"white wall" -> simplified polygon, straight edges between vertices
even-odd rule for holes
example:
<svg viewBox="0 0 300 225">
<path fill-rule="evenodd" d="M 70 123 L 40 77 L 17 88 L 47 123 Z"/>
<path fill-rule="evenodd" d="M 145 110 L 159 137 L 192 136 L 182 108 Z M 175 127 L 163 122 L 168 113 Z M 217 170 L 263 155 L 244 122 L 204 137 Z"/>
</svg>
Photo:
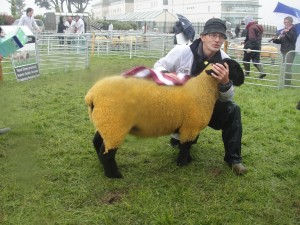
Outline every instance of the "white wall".
<svg viewBox="0 0 300 225">
<path fill-rule="evenodd" d="M 134 12 L 142 12 L 153 11 L 157 11 L 162 10 L 163 6 L 163 1 L 161 0 L 135 0 L 134 3 Z"/>
</svg>

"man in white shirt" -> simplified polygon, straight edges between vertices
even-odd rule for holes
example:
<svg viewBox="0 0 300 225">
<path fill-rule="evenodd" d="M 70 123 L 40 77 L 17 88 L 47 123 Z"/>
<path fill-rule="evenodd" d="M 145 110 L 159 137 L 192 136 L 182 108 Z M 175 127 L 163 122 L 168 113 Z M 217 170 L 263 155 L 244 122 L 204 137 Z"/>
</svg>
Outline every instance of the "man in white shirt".
<svg viewBox="0 0 300 225">
<path fill-rule="evenodd" d="M 27 26 L 30 30 L 34 31 L 35 30 L 39 32 L 41 31 L 36 22 L 33 15 L 34 10 L 31 8 L 27 8 L 26 11 L 26 15 L 22 15 L 19 21 L 18 26 Z"/>
<path fill-rule="evenodd" d="M 66 33 L 75 33 L 76 26 L 76 22 L 73 20 L 71 16 L 69 16 L 66 21 L 65 23 L 66 29 Z"/>
<path fill-rule="evenodd" d="M 85 33 L 84 24 L 84 22 L 81 17 L 77 15 L 75 18 L 76 22 L 76 32 L 77 34 L 81 34 Z"/>
<path fill-rule="evenodd" d="M 242 127 L 241 114 L 239 106 L 233 102 L 234 90 L 233 83 L 230 79 L 230 74 L 239 73 L 241 78 L 241 80 L 234 85 L 240 86 L 244 81 L 244 76 L 243 71 L 239 65 L 237 70 L 230 70 L 227 63 L 223 64 L 215 63 L 230 57 L 225 52 L 221 50 L 221 46 L 227 38 L 226 33 L 226 25 L 223 20 L 216 18 L 210 18 L 205 24 L 204 29 L 199 38 L 189 45 L 177 45 L 164 57 L 158 60 L 154 65 L 154 69 L 167 73 L 174 73 L 179 74 L 181 73 L 188 74 L 194 77 L 201 73 L 206 67 L 207 63 L 213 63 L 213 73 L 211 74 L 218 82 L 219 98 L 215 105 L 211 119 L 208 126 L 217 130 L 222 130 L 222 138 L 224 145 L 225 154 L 224 159 L 232 169 L 236 175 L 242 175 L 246 173 L 247 169 L 242 163 L 241 149 L 242 145 L 241 139 L 242 137 Z M 187 151 L 186 147 L 189 147 L 198 140 L 197 139 L 193 142 L 187 142 L 184 147 L 179 140 L 179 133 L 177 133 L 172 135 L 170 142 L 171 146 L 179 146 L 181 152 Z"/>
</svg>

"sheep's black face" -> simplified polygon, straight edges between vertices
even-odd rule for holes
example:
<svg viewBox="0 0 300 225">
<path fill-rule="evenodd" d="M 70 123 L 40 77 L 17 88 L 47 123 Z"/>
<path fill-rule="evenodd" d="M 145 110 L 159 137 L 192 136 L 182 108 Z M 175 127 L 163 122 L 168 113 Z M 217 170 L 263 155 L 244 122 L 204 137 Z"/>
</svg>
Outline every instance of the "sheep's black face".
<svg viewBox="0 0 300 225">
<path fill-rule="evenodd" d="M 223 60 L 224 64 L 226 62 L 228 64 L 229 68 L 229 78 L 233 83 L 235 86 L 239 86 L 243 84 L 245 78 L 243 70 L 238 62 L 232 59 L 227 58 Z"/>
<path fill-rule="evenodd" d="M 242 85 L 244 82 L 245 77 L 244 74 L 243 70 L 238 62 L 234 60 L 229 58 L 226 58 L 221 61 L 222 62 L 217 62 L 224 65 L 224 63 L 227 63 L 229 67 L 229 78 L 233 83 L 233 85 L 238 86 Z M 212 71 L 211 69 L 209 70 L 205 70 L 205 72 L 209 75 L 211 75 Z M 217 63 L 216 61 L 215 63 Z"/>
</svg>

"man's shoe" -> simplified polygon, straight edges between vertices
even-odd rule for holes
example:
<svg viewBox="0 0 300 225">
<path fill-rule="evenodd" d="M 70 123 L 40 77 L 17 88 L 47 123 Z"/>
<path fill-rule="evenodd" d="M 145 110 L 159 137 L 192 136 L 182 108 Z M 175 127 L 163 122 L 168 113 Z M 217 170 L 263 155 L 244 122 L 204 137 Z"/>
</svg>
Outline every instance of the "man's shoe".
<svg viewBox="0 0 300 225">
<path fill-rule="evenodd" d="M 0 130 L 0 135 L 8 132 L 9 130 L 10 132 L 10 128 L 3 128 L 1 129 Z"/>
<path fill-rule="evenodd" d="M 259 78 L 260 79 L 262 79 L 267 75 L 264 73 L 260 75 Z"/>
<path fill-rule="evenodd" d="M 245 175 L 243 174 L 247 173 L 247 168 L 241 163 L 233 163 L 231 166 L 233 172 L 237 175 Z"/>
</svg>

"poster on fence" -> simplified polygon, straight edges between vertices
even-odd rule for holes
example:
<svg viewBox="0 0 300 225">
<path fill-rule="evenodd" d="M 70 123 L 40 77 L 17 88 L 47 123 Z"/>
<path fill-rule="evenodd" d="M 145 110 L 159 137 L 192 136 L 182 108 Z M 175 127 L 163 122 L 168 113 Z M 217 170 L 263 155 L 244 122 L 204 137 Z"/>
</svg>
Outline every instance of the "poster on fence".
<svg viewBox="0 0 300 225">
<path fill-rule="evenodd" d="M 27 37 L 27 41 L 24 46 L 15 51 L 11 54 L 11 58 L 12 64 L 16 77 L 18 81 L 23 81 L 31 79 L 39 76 L 39 69 L 36 52 L 36 40 L 34 35 L 30 29 L 28 27 L 24 26 L 3 26 L 2 28 L 6 34 L 15 32 L 19 29 L 22 28 L 22 30 L 25 34 Z"/>
</svg>

